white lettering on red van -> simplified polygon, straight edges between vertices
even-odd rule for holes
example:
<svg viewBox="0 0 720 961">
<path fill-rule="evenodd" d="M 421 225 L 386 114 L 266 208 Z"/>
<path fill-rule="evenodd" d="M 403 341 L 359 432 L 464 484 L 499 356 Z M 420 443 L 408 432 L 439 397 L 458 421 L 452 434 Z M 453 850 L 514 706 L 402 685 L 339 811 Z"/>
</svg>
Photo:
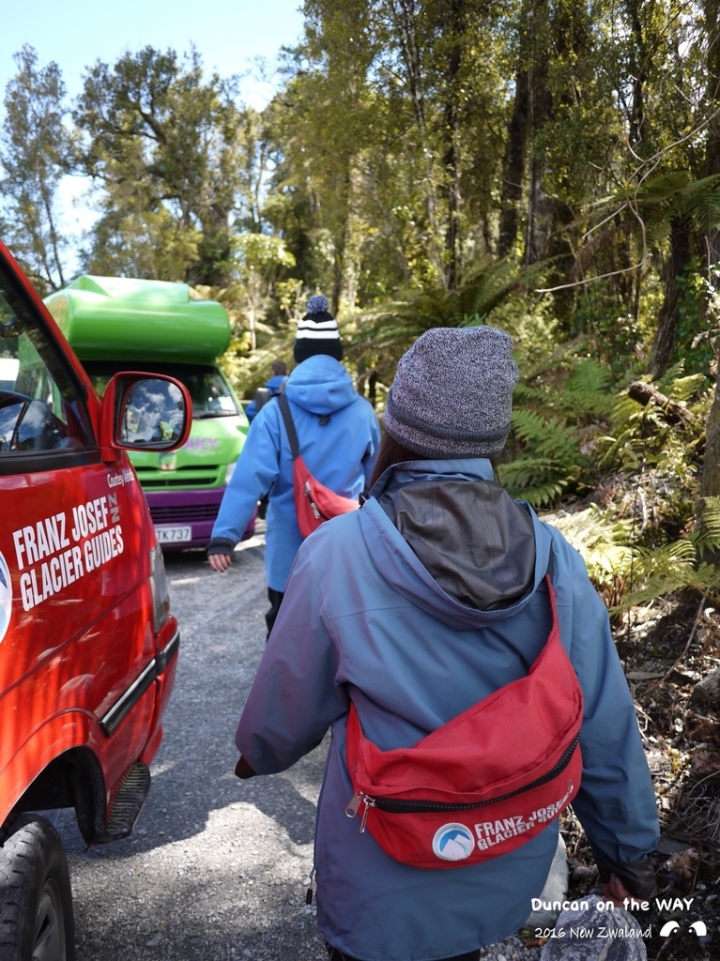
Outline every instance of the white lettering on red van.
<svg viewBox="0 0 720 961">
<path fill-rule="evenodd" d="M 108 487 L 113 488 L 123 486 L 126 484 L 135 482 L 136 478 L 132 470 L 126 467 L 118 474 L 108 474 L 107 479 Z"/>
<path fill-rule="evenodd" d="M 66 517 L 64 511 L 38 521 L 34 525 L 28 525 L 13 532 L 17 563 L 20 570 L 58 552 L 69 545 L 70 541 L 66 535 Z"/>
<path fill-rule="evenodd" d="M 120 555 L 125 550 L 117 495 L 108 494 L 79 504 L 70 509 L 70 521 L 65 511 L 61 512 L 16 530 L 12 533 L 18 568 L 22 573 L 19 580 L 21 602 L 24 610 L 29 611 L 48 598 L 60 592 L 81 578 Z"/>
<path fill-rule="evenodd" d="M 80 546 L 73 546 L 58 555 L 48 562 L 43 562 L 39 568 L 34 568 L 22 574 L 20 578 L 20 589 L 22 606 L 26 612 L 85 575 Z"/>
<path fill-rule="evenodd" d="M 118 498 L 116 494 L 107 495 L 110 510 L 111 520 L 112 524 L 119 524 L 120 514 L 118 503 Z"/>
<path fill-rule="evenodd" d="M 86 541 L 83 545 L 86 571 L 91 572 L 123 552 L 124 546 L 121 529 L 119 525 Z"/>
<path fill-rule="evenodd" d="M 72 508 L 73 524 L 71 531 L 71 536 L 75 542 L 106 528 L 108 515 L 107 497 L 104 496 Z"/>
</svg>

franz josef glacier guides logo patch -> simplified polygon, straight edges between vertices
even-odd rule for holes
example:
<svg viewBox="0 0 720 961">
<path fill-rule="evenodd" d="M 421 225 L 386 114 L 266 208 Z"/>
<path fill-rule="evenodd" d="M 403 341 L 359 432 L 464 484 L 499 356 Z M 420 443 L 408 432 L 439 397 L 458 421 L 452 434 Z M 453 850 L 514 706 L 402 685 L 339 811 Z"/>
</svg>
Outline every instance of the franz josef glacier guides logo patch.
<svg viewBox="0 0 720 961">
<path fill-rule="evenodd" d="M 2 553 L 0 551 L 0 642 L 2 642 L 10 622 L 12 603 L 12 588 L 9 568 Z"/>
<path fill-rule="evenodd" d="M 458 823 L 448 823 L 437 830 L 434 836 L 432 845 L 434 854 L 441 859 L 451 861 L 460 861 L 469 857 L 474 849 L 475 841 L 471 832 L 465 825 Z"/>
</svg>

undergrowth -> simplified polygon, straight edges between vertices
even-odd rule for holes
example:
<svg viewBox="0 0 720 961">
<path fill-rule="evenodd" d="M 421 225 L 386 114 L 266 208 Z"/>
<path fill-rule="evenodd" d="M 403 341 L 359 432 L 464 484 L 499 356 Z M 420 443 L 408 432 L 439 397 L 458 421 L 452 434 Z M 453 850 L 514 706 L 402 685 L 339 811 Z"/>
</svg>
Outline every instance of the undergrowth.
<svg viewBox="0 0 720 961">
<path fill-rule="evenodd" d="M 683 411 L 682 423 L 670 423 L 664 408 L 651 403 L 644 407 L 627 393 L 634 371 L 627 371 L 623 382 L 612 384 L 609 370 L 594 359 L 578 355 L 577 344 L 570 344 L 566 352 L 534 370 L 516 387 L 511 435 L 504 460 L 497 466 L 498 480 L 516 497 L 526 501 L 557 526 L 583 555 L 591 578 L 613 614 L 669 593 L 692 588 L 715 603 L 720 597 L 716 559 L 720 551 L 720 499 L 701 499 L 699 481 L 705 442 L 705 425 L 713 394 L 703 374 L 688 374 L 677 364 L 654 387 Z"/>
</svg>

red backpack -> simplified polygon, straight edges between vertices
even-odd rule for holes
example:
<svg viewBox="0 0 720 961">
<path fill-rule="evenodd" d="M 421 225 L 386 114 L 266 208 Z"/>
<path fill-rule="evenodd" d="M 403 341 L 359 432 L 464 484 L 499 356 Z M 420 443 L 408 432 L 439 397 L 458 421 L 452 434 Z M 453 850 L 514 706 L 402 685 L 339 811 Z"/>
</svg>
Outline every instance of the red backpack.
<svg viewBox="0 0 720 961">
<path fill-rule="evenodd" d="M 383 751 L 365 737 L 354 704 L 349 709 L 346 738 L 346 759 L 355 793 L 345 812 L 353 818 L 362 807 L 361 834 L 367 829 L 385 852 L 398 861 L 420 868 L 445 868 L 475 864 L 514 850 L 539 833 L 568 806 L 579 789 L 582 767 L 579 739 L 583 710 L 582 693 L 575 672 L 561 643 L 554 590 L 549 575 L 546 579 L 552 611 L 552 626 L 547 642 L 526 676 L 504 686 L 409 747 Z"/>
<path fill-rule="evenodd" d="M 324 522 L 335 516 L 358 509 L 359 502 L 338 494 L 319 482 L 310 472 L 299 452 L 298 438 L 289 404 L 285 394 L 281 393 L 277 399 L 282 415 L 293 459 L 293 493 L 298 525 L 301 535 L 305 538 Z"/>
</svg>

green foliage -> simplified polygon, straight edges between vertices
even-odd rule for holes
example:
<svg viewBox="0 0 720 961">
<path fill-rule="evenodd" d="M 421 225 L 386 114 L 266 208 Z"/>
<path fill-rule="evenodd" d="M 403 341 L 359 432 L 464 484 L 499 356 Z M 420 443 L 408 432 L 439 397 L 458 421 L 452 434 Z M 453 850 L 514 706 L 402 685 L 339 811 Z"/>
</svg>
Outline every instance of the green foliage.
<svg viewBox="0 0 720 961">
<path fill-rule="evenodd" d="M 510 462 L 498 465 L 499 480 L 513 496 L 520 497 L 537 507 L 556 503 L 568 486 L 577 481 L 582 471 L 584 459 L 580 453 L 577 435 L 573 429 L 554 416 L 548 416 L 526 409 L 514 408 L 512 420 L 514 442 L 513 458 Z"/>
<path fill-rule="evenodd" d="M 636 526 L 632 519 L 613 517 L 593 505 L 581 512 L 550 516 L 546 519 L 559 529 L 583 556 L 591 579 L 615 615 L 638 605 L 646 605 L 656 599 L 679 591 L 692 590 L 707 596 L 716 602 L 720 599 L 720 573 L 714 559 L 720 549 L 720 499 L 715 498 L 704 501 L 703 523 L 685 537 L 650 547 L 638 546 Z"/>
<path fill-rule="evenodd" d="M 86 257 L 86 267 L 95 271 L 100 264 L 111 274 L 128 270 L 126 249 L 131 248 L 130 262 L 134 277 L 173 273 L 164 278 L 213 285 L 227 284 L 231 279 L 231 216 L 241 205 L 242 187 L 252 196 L 254 189 L 246 180 L 257 175 L 244 153 L 245 145 L 255 145 L 251 119 L 236 106 L 234 79 L 224 80 L 215 74 L 206 79 L 196 50 L 182 59 L 172 50 L 162 53 L 148 46 L 136 54 L 127 53 L 112 67 L 99 61 L 87 71 L 73 117 L 85 140 L 77 161 L 103 190 L 103 214 Z M 155 243 L 172 246 L 172 257 L 147 260 Z M 106 240 L 117 237 L 117 244 L 107 249 Z M 111 252 L 120 255 L 114 267 Z"/>
<path fill-rule="evenodd" d="M 518 265 L 510 260 L 494 261 L 488 258 L 475 268 L 455 291 L 447 291 L 441 283 L 415 291 L 409 291 L 379 306 L 355 313 L 343 325 L 343 336 L 346 341 L 346 356 L 360 370 L 375 369 L 382 383 L 390 384 L 399 358 L 424 331 L 434 327 L 461 327 L 493 322 L 494 312 L 513 295 L 517 288 L 520 272 Z"/>
<path fill-rule="evenodd" d="M 629 397 L 625 389 L 616 395 L 611 408 L 607 433 L 598 442 L 597 449 L 600 469 L 627 472 L 654 469 L 665 475 L 683 479 L 690 473 L 695 474 L 703 451 L 705 424 L 712 399 L 707 377 L 702 374 L 684 375 L 684 364 L 678 363 L 655 386 L 672 401 L 679 404 L 688 412 L 689 418 L 682 431 L 669 424 L 661 409 L 652 403 L 644 407 Z"/>
<path fill-rule="evenodd" d="M 617 603 L 632 573 L 634 556 L 632 546 L 634 527 L 632 519 L 611 516 L 592 503 L 587 509 L 571 513 L 563 512 L 556 514 L 544 515 L 543 519 L 555 526 L 582 555 L 591 580 L 610 606 Z"/>
<path fill-rule="evenodd" d="M 594 435 L 598 433 L 598 426 L 611 410 L 610 372 L 592 358 L 576 355 L 575 349 L 581 349 L 581 344 L 571 344 L 554 351 L 523 376 L 515 391 L 512 432 L 506 451 L 507 460 L 497 466 L 501 481 L 514 496 L 521 497 L 536 507 L 546 507 L 557 504 L 561 497 L 586 491 L 594 481 L 591 456 Z"/>
<path fill-rule="evenodd" d="M 0 191 L 4 220 L 3 238 L 10 246 L 41 293 L 45 294 L 65 285 L 63 261 L 69 244 L 59 220 L 58 195 L 61 179 L 72 170 L 73 137 L 64 123 L 69 110 L 65 98 L 65 87 L 58 64 L 52 62 L 43 68 L 39 65 L 36 51 L 26 44 L 14 57 L 19 72 L 7 86 L 4 103 L 6 113 L 0 136 Z"/>
<path fill-rule="evenodd" d="M 720 546 L 720 498 L 699 499 L 698 475 L 704 449 L 704 426 L 711 399 L 706 378 L 700 375 L 685 376 L 682 365 L 677 365 L 655 386 L 674 402 L 683 405 L 689 416 L 683 425 L 670 426 L 661 409 L 651 404 L 646 407 L 629 398 L 624 388 L 615 395 L 606 426 L 608 432 L 593 439 L 593 449 L 598 468 L 605 472 L 604 485 L 595 496 L 602 497 L 603 505 L 593 504 L 575 513 L 566 513 L 550 518 L 582 553 L 594 582 L 616 615 L 631 607 L 677 591 L 691 589 L 718 599 L 720 584 L 716 560 Z"/>
<path fill-rule="evenodd" d="M 633 555 L 635 579 L 641 586 L 629 591 L 621 600 L 618 609 L 623 610 L 639 604 L 645 604 L 659 597 L 682 590 L 693 590 L 709 598 L 716 604 L 720 599 L 720 572 L 716 560 L 720 551 L 720 498 L 704 498 L 701 517 L 697 525 L 684 538 L 663 544 L 653 549 L 639 548 Z"/>
</svg>

